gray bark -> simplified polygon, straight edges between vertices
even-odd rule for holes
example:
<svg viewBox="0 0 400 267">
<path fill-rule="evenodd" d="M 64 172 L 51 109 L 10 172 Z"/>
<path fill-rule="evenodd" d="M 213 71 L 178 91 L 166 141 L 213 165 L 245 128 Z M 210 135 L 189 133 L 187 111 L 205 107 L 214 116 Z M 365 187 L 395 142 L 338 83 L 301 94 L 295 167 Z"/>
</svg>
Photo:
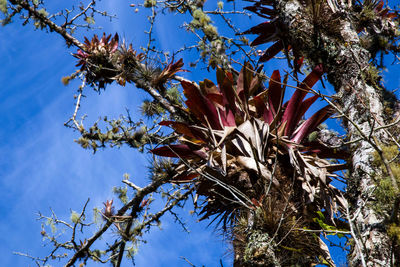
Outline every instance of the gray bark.
<svg viewBox="0 0 400 267">
<path fill-rule="evenodd" d="M 380 90 L 365 80 L 366 72 L 369 68 L 369 62 L 371 55 L 361 46 L 357 31 L 352 23 L 349 11 L 344 9 L 335 13 L 327 6 L 321 8 L 319 12 L 313 11 L 311 4 L 295 0 L 277 1 L 278 18 L 282 24 L 283 36 L 301 56 L 305 56 L 313 64 L 322 63 L 328 74 L 328 79 L 334 86 L 337 93 L 339 105 L 349 120 L 344 121 L 350 140 L 356 140 L 363 136 L 369 137 L 373 128 L 383 122 L 383 108 Z M 380 217 L 368 204 L 375 186 L 373 179 L 372 154 L 374 150 L 369 141 L 363 140 L 352 145 L 352 167 L 348 190 L 348 198 L 350 205 L 350 218 L 354 218 L 353 224 L 355 233 L 361 244 L 361 249 L 353 245 L 349 260 L 350 266 L 361 266 L 364 257 L 367 266 L 391 266 L 391 243 L 384 227 L 384 218 Z M 386 137 L 382 132 L 374 132 L 371 134 L 379 139 Z M 357 127 L 349 121 L 356 123 Z"/>
</svg>

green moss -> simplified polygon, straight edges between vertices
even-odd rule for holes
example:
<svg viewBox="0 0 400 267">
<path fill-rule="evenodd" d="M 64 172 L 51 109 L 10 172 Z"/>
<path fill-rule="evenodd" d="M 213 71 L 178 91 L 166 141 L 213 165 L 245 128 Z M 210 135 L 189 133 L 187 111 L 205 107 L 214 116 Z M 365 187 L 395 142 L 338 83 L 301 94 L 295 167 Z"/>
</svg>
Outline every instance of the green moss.
<svg viewBox="0 0 400 267">
<path fill-rule="evenodd" d="M 165 110 L 160 104 L 153 101 L 146 100 L 142 102 L 141 110 L 142 114 L 150 118 L 155 116 L 160 115 L 165 113 Z"/>
<path fill-rule="evenodd" d="M 198 20 L 201 25 L 205 25 L 211 22 L 211 20 L 209 16 L 204 13 L 201 9 L 195 9 L 192 15 L 194 19 Z"/>
<path fill-rule="evenodd" d="M 394 202 L 396 197 L 398 193 L 395 189 L 392 180 L 386 172 L 386 168 L 383 163 L 378 153 L 374 152 L 373 157 L 374 155 L 373 165 L 378 171 L 376 172 L 375 181 L 376 187 L 374 192 L 375 200 L 376 200 L 373 207 L 377 212 L 384 216 L 389 217 L 393 208 Z M 390 162 L 389 166 L 398 185 L 400 184 L 400 167 L 398 153 L 399 155 L 399 150 L 397 145 L 380 145 L 385 159 Z"/>
<path fill-rule="evenodd" d="M 72 223 L 77 224 L 80 220 L 80 216 L 77 212 L 73 211 L 72 210 L 70 217 L 71 222 L 74 222 Z"/>
<path fill-rule="evenodd" d="M 116 194 L 119 199 L 120 199 L 123 204 L 126 204 L 128 202 L 127 191 L 127 187 L 114 187 L 113 189 L 113 193 Z"/>
<path fill-rule="evenodd" d="M 388 233 L 390 237 L 394 238 L 397 242 L 400 241 L 400 226 L 396 224 L 391 224 L 388 229 Z"/>
<path fill-rule="evenodd" d="M 217 28 L 214 26 L 210 24 L 209 24 L 205 26 L 203 30 L 205 35 L 206 34 L 209 37 L 217 36 L 218 35 Z"/>
<path fill-rule="evenodd" d="M 148 7 L 154 7 L 156 4 L 157 3 L 156 0 L 145 0 L 144 5 L 144 7 L 150 8 Z"/>
<path fill-rule="evenodd" d="M 7 13 L 7 0 L 0 0 L 0 11 L 5 14 Z"/>
<path fill-rule="evenodd" d="M 364 78 L 367 82 L 375 87 L 379 87 L 379 83 L 381 79 L 381 73 L 374 65 L 370 64 L 368 68 L 363 73 Z"/>
<path fill-rule="evenodd" d="M 166 93 L 170 100 L 171 100 L 176 104 L 178 104 L 182 102 L 182 96 L 178 89 L 178 87 L 174 86 L 170 88 L 169 88 Z"/>
</svg>

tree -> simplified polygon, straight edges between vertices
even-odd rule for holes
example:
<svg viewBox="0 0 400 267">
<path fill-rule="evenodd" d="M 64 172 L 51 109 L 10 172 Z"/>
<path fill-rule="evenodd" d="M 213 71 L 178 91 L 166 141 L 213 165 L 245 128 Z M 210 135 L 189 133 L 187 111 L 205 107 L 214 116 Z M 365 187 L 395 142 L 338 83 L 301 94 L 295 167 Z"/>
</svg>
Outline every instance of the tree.
<svg viewBox="0 0 400 267">
<path fill-rule="evenodd" d="M 73 113 L 66 125 L 79 134 L 78 144 L 95 152 L 100 148 L 125 145 L 154 155 L 151 170 L 152 181 L 145 187 L 139 187 L 127 178 L 122 181 L 128 186 L 115 189 L 123 206 L 116 211 L 112 200 L 105 201 L 103 210 L 97 211 L 103 220 L 93 236 L 79 237 L 76 230 L 91 227 L 85 221 L 87 202 L 80 213 L 73 212 L 69 222 L 58 219 L 54 214 L 50 217 L 39 215 L 51 225 L 64 225 L 71 233 L 70 239 L 64 243 L 44 229 L 41 234 L 55 246 L 50 255 L 43 259 L 32 257 L 40 266 L 53 259 L 66 259 L 66 267 L 92 260 L 120 266 L 125 253 L 131 258 L 142 234 L 169 212 L 182 223 L 174 208 L 184 205 L 191 195 L 200 220 L 206 220 L 220 228 L 232 243 L 235 266 L 306 266 L 315 264 L 334 265 L 328 247 L 323 239 L 330 235 L 346 239 L 349 247 L 348 262 L 350 266 L 396 266 L 400 262 L 399 239 L 399 130 L 399 105 L 395 94 L 384 87 L 380 73 L 391 54 L 397 61 L 398 12 L 381 1 L 277 1 L 227 1 L 228 10 L 221 1 L 215 6 L 204 1 L 147 1 L 131 4 L 133 8 L 150 8 L 148 39 L 146 46 L 140 50 L 121 40 L 118 34 L 78 38 L 74 35 L 79 28 L 91 29 L 97 15 L 110 16 L 105 12 L 97 10 L 94 1 L 50 15 L 42 1 L 13 0 L 0 3 L 4 15 L 3 24 L 8 24 L 19 15 L 26 24 L 32 21 L 35 27 L 59 34 L 74 51 L 78 70 L 62 80 L 66 84 L 75 79 L 81 80 Z M 149 94 L 152 99 L 142 102 L 142 112 L 149 120 L 134 121 L 129 113 L 117 119 L 104 118 L 87 129 L 79 117 L 82 97 L 87 89 L 91 88 L 100 93 L 113 83 L 123 86 L 131 84 Z M 189 16 L 192 21 L 183 25 L 199 40 L 192 46 L 183 46 L 172 54 L 158 49 L 152 33 L 156 18 L 166 11 Z M 264 72 L 262 63 L 267 64 L 282 51 L 288 65 L 282 82 L 280 71 Z M 247 17 L 252 13 L 267 20 L 244 31 L 237 28 L 241 23 L 230 16 Z M 199 71 L 199 65 L 207 68 L 207 78 L 198 84 L 178 75 L 187 70 Z M 320 124 L 336 113 L 343 124 L 344 137 Z M 320 80 L 329 82 L 337 93 L 328 95 L 312 88 Z M 328 104 L 304 120 L 304 114 L 318 98 Z M 114 228 L 117 234 L 112 244 L 101 244 L 100 236 Z M 201 57 L 188 65 L 191 51 L 198 51 Z M 273 42 L 264 52 L 253 47 Z M 295 89 L 285 102 L 285 91 L 289 86 Z M 163 199 L 165 204 L 157 210 L 152 203 Z M 247 37 L 250 33 L 257 35 L 249 47 Z M 345 190 L 340 190 L 338 181 L 344 181 Z M 216 74 L 216 84 L 209 79 Z M 314 95 L 305 100 L 307 93 Z M 129 198 L 128 188 L 134 195 Z"/>
</svg>

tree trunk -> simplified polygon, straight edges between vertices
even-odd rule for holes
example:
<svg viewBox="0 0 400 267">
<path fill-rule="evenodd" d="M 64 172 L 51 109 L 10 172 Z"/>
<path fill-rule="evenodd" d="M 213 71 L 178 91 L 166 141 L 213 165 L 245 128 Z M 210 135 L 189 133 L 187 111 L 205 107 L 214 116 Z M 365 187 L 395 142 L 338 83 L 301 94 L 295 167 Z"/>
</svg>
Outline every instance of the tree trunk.
<svg viewBox="0 0 400 267">
<path fill-rule="evenodd" d="M 313 4 L 294 0 L 284 0 L 276 2 L 277 17 L 281 24 L 283 34 L 282 39 L 292 46 L 295 53 L 306 58 L 313 64 L 322 64 L 328 75 L 329 82 L 334 86 L 337 93 L 337 102 L 347 118 L 343 119 L 351 141 L 356 140 L 364 136 L 370 136 L 372 128 L 383 122 L 383 109 L 381 93 L 373 81 L 368 79 L 369 63 L 371 56 L 361 45 L 356 28 L 352 23 L 349 11 L 333 13 L 329 7 L 320 5 L 318 10 Z M 391 266 L 390 256 L 391 252 L 390 240 L 383 223 L 384 218 L 380 217 L 367 203 L 370 199 L 375 186 L 372 176 L 374 172 L 371 164 L 373 159 L 372 153 L 374 149 L 368 141 L 362 140 L 352 145 L 352 166 L 348 183 L 348 198 L 350 206 L 350 217 L 355 217 L 353 226 L 355 234 L 361 242 L 360 247 L 353 245 L 349 258 L 350 266 L 360 266 L 363 261 L 369 266 Z M 384 134 L 375 132 L 371 134 L 382 140 Z"/>
</svg>

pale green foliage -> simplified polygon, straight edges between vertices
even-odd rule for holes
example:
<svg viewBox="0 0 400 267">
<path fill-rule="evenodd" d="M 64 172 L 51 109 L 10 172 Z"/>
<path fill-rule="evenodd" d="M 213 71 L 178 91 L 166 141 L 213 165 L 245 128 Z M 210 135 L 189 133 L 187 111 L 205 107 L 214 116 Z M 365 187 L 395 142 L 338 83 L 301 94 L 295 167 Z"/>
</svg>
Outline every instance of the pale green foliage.
<svg viewBox="0 0 400 267">
<path fill-rule="evenodd" d="M 42 29 L 46 28 L 47 25 L 39 20 L 37 20 L 39 19 L 35 20 L 34 25 L 36 28 L 37 29 Z M 43 8 L 38 10 L 38 13 L 44 17 L 48 17 L 49 13 Z"/>
<path fill-rule="evenodd" d="M 166 93 L 169 98 L 173 103 L 178 104 L 182 102 L 183 101 L 181 93 L 179 91 L 178 87 L 174 86 L 170 88 L 169 88 Z"/>
<path fill-rule="evenodd" d="M 72 210 L 71 213 L 70 218 L 71 222 L 73 222 L 75 224 L 79 223 L 80 219 L 80 215 L 76 212 Z"/>
<path fill-rule="evenodd" d="M 313 131 L 315 132 L 310 133 L 308 137 L 308 141 L 311 142 L 316 140 L 318 136 L 318 132 L 317 131 Z"/>
<path fill-rule="evenodd" d="M 373 64 L 370 64 L 368 68 L 364 71 L 363 76 L 365 77 L 363 77 L 366 81 L 375 86 L 378 86 L 379 82 L 381 78 L 381 71 L 376 68 Z"/>
<path fill-rule="evenodd" d="M 321 229 L 329 231 L 331 231 L 326 234 L 329 235 L 336 235 L 340 238 L 344 237 L 345 236 L 341 233 L 337 233 L 334 231 L 340 231 L 340 229 L 337 229 L 334 225 L 330 225 L 326 223 L 326 219 L 322 212 L 320 211 L 317 212 L 317 217 L 314 217 L 313 220 L 315 222 L 321 227 Z M 346 231 L 345 229 L 342 231 Z"/>
<path fill-rule="evenodd" d="M 391 236 L 391 237 L 396 239 L 398 243 L 400 240 L 400 226 L 396 224 L 395 225 L 394 223 L 390 225 L 388 231 L 389 236 Z"/>
<path fill-rule="evenodd" d="M 148 7 L 154 7 L 156 5 L 157 1 L 155 0 L 145 0 L 144 3 L 144 7 L 150 8 Z"/>
<path fill-rule="evenodd" d="M 93 221 L 96 225 L 97 224 L 101 222 L 102 215 L 101 217 L 101 212 L 99 208 L 95 207 L 94 209 L 93 207 Z"/>
<path fill-rule="evenodd" d="M 193 12 L 193 17 L 199 24 L 203 26 L 211 22 L 211 20 L 209 16 L 204 13 L 201 9 L 195 9 Z"/>
<path fill-rule="evenodd" d="M 85 18 L 85 21 L 89 24 L 95 24 L 95 21 L 93 17 L 89 16 Z"/>
<path fill-rule="evenodd" d="M 57 231 L 57 228 L 56 228 L 54 220 L 52 218 L 48 218 L 46 222 L 46 225 L 50 226 L 51 230 L 53 234 Z"/>
<path fill-rule="evenodd" d="M 141 109 L 142 114 L 150 118 L 155 116 L 160 115 L 165 113 L 165 109 L 158 103 L 154 101 L 146 100 L 144 100 L 142 104 Z"/>
<path fill-rule="evenodd" d="M 92 251 L 92 254 L 95 255 L 96 257 L 94 257 L 91 258 L 95 261 L 99 261 L 95 258 L 97 257 L 98 259 L 99 257 L 99 260 L 102 256 L 107 254 L 105 251 L 96 249 Z"/>
<path fill-rule="evenodd" d="M 128 202 L 127 191 L 128 191 L 127 187 L 114 187 L 113 189 L 113 193 L 115 193 L 121 201 L 122 203 L 126 204 Z"/>
<path fill-rule="evenodd" d="M 396 191 L 392 180 L 386 172 L 386 169 L 378 153 L 376 151 L 374 154 L 374 160 L 373 165 L 379 170 L 376 174 L 375 179 L 377 185 L 374 194 L 376 200 L 373 207 L 378 213 L 385 214 L 390 214 L 390 212 L 393 207 L 394 201 L 398 193 Z M 398 186 L 400 183 L 400 167 L 398 155 L 400 151 L 396 145 L 380 145 L 383 152 L 383 156 L 390 162 L 392 162 L 389 165 Z"/>
<path fill-rule="evenodd" d="M 129 180 L 130 178 L 130 174 L 126 173 L 125 174 L 124 172 L 123 177 L 125 180 Z"/>
<path fill-rule="evenodd" d="M 7 13 L 7 0 L 0 0 L 0 11 L 5 14 Z"/>
<path fill-rule="evenodd" d="M 214 26 L 210 24 L 209 24 L 205 26 L 204 29 L 204 33 L 208 36 L 212 36 L 217 35 L 217 28 Z"/>
<path fill-rule="evenodd" d="M 138 252 L 138 250 L 137 243 L 134 243 L 130 245 L 125 249 L 127 250 L 127 254 L 126 257 L 129 258 L 133 259 L 134 257 Z"/>
<path fill-rule="evenodd" d="M 193 12 L 193 19 L 191 23 L 191 25 L 195 28 L 202 29 L 202 30 L 207 37 L 211 40 L 218 37 L 218 33 L 216 27 L 212 25 L 211 24 L 211 18 L 200 9 L 195 9 Z"/>
<path fill-rule="evenodd" d="M 62 81 L 63 85 L 67 86 L 71 80 L 71 77 L 69 76 L 65 76 L 61 78 L 61 83 Z"/>
</svg>

